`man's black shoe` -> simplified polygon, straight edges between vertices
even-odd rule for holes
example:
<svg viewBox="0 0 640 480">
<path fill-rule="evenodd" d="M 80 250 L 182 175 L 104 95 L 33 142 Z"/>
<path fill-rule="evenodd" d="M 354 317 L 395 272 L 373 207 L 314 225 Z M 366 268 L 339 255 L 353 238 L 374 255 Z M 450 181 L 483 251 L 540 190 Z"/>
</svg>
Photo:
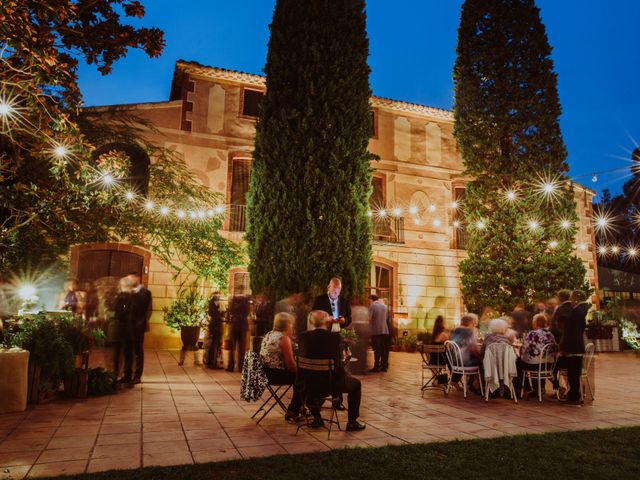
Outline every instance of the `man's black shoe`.
<svg viewBox="0 0 640 480">
<path fill-rule="evenodd" d="M 309 426 L 312 428 L 320 428 L 324 427 L 324 423 L 322 419 L 322 418 L 315 417 L 309 424 Z"/>
<path fill-rule="evenodd" d="M 389 367 L 383 367 L 379 370 L 382 372 L 387 372 L 388 368 Z"/>
<path fill-rule="evenodd" d="M 340 402 L 334 402 L 333 405 L 336 410 L 341 411 L 345 411 L 346 409 L 346 407 Z"/>
<path fill-rule="evenodd" d="M 116 381 L 116 384 L 128 384 L 132 381 L 131 380 L 130 378 L 122 377 Z"/>
<path fill-rule="evenodd" d="M 137 377 L 133 379 L 129 382 L 132 385 L 139 384 L 141 383 L 141 379 L 138 377 Z"/>
<path fill-rule="evenodd" d="M 374 367 L 370 369 L 369 372 L 374 373 L 378 372 L 381 370 L 378 367 Z"/>
<path fill-rule="evenodd" d="M 349 422 L 346 427 L 346 431 L 358 431 L 366 429 L 366 425 L 358 422 L 359 421 L 352 421 L 354 422 Z"/>
</svg>

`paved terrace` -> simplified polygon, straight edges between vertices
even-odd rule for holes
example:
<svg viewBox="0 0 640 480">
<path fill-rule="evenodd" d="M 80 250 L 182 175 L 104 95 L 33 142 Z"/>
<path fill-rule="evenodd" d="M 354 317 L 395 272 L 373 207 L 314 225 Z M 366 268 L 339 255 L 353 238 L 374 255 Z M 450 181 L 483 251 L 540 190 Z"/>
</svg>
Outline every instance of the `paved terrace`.
<svg viewBox="0 0 640 480">
<path fill-rule="evenodd" d="M 274 411 L 257 426 L 250 417 L 258 405 L 239 400 L 240 374 L 177 366 L 178 352 L 146 351 L 144 383 L 115 395 L 84 400 L 54 400 L 22 413 L 0 415 L 0 478 L 25 478 L 148 466 L 188 464 L 282 454 L 322 451 L 336 448 L 493 437 L 513 434 L 640 425 L 640 377 L 637 373 L 640 359 L 633 354 L 599 354 L 596 360 L 596 402 L 580 407 L 564 406 L 547 397 L 541 405 L 536 400 L 522 401 L 517 405 L 502 399 L 485 401 L 472 394 L 466 401 L 461 392 L 454 391 L 447 398 L 435 391 L 420 393 L 420 354 L 392 353 L 390 372 L 363 376 L 362 420 L 368 425 L 365 431 L 354 433 L 334 431 L 328 441 L 326 430 L 302 431 L 295 437 L 295 425 L 286 423 L 281 413 Z M 341 412 L 341 419 L 346 422 L 346 414 Z"/>
</svg>

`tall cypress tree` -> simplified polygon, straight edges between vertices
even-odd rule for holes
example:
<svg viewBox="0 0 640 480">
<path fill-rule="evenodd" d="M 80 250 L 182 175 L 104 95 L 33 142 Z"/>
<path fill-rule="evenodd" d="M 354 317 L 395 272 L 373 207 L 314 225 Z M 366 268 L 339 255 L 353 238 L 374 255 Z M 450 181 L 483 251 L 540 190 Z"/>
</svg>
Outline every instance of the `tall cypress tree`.
<svg viewBox="0 0 640 480">
<path fill-rule="evenodd" d="M 561 110 L 549 44 L 539 11 L 533 0 L 466 0 L 463 6 L 458 36 L 457 58 L 454 69 L 455 95 L 455 136 L 458 142 L 467 174 L 475 178 L 467 187 L 463 213 L 470 232 L 469 258 L 459 264 L 466 305 L 476 311 L 488 305 L 508 312 L 517 302 L 531 303 L 536 297 L 545 298 L 561 288 L 588 288 L 584 264 L 575 254 L 575 240 L 577 221 L 573 187 L 567 178 L 566 152 L 559 125 Z"/>
<path fill-rule="evenodd" d="M 364 0 L 277 0 L 274 12 L 266 66 L 267 89 L 257 126 L 248 204 L 247 238 L 249 245 L 251 287 L 253 291 L 265 293 L 275 299 L 294 292 L 308 292 L 324 288 L 332 276 L 342 277 L 345 292 L 363 292 L 371 261 L 371 227 L 367 212 L 371 185 L 370 154 L 367 150 L 370 132 L 368 45 Z"/>
</svg>

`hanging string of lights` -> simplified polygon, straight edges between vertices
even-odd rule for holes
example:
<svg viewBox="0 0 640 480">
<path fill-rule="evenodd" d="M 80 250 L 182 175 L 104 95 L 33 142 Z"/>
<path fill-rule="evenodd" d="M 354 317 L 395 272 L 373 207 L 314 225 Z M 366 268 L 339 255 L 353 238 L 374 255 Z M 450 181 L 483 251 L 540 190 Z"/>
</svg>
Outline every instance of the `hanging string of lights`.
<svg viewBox="0 0 640 480">
<path fill-rule="evenodd" d="M 201 221 L 224 215 L 232 205 L 220 204 L 206 208 L 173 208 L 138 195 L 134 191 L 121 188 L 122 179 L 110 171 L 96 171 L 97 184 L 107 189 L 121 189 L 116 194 L 121 194 L 128 203 L 138 202 L 147 213 L 168 218 L 172 216 L 178 219 Z M 416 227 L 426 223 L 422 213 L 437 214 L 438 208 L 434 203 L 421 208 L 416 205 L 396 205 L 391 208 L 381 207 L 367 212 L 374 221 L 389 217 L 400 218 L 407 212 Z M 24 126 L 25 120 L 15 98 L 0 90 L 0 133 L 10 134 L 12 126 Z M 64 162 L 75 154 L 73 146 L 63 141 L 47 137 L 48 148 L 43 152 L 59 162 Z M 560 188 L 565 179 L 555 179 L 548 177 L 535 182 L 534 189 L 543 199 L 552 200 L 560 193 Z M 621 255 L 626 259 L 635 259 L 640 251 L 639 247 L 629 246 L 624 248 L 617 245 L 600 245 L 595 249 L 600 256 Z M 612 217 L 606 213 L 599 213 L 593 219 L 593 225 L 597 232 L 607 233 L 613 229 Z M 519 192 L 515 189 L 509 189 L 501 193 L 508 202 L 515 202 L 519 200 Z M 625 170 L 631 167 L 625 167 L 590 173 L 592 182 L 597 182 L 600 175 Z M 543 227 L 538 219 L 529 219 L 527 225 L 532 232 L 538 231 Z M 480 230 L 485 229 L 487 224 L 485 219 L 479 219 L 469 225 Z M 572 222 L 566 219 L 559 219 L 558 224 L 564 231 L 572 228 Z M 439 215 L 431 219 L 432 227 L 439 228 L 443 227 L 443 220 Z M 461 221 L 451 214 L 453 231 L 463 228 Z M 452 212 L 458 210 L 461 205 L 456 201 L 452 201 L 448 207 Z M 588 244 L 580 243 L 575 248 L 580 251 L 588 251 Z M 558 247 L 558 240 L 550 240 L 547 246 L 551 249 Z"/>
</svg>

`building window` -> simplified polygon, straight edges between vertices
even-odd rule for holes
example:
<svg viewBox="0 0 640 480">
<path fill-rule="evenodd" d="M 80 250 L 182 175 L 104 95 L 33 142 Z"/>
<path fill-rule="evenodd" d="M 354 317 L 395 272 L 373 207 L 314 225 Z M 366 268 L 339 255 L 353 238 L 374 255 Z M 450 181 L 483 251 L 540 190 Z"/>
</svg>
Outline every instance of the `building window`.
<svg viewBox="0 0 640 480">
<path fill-rule="evenodd" d="M 246 198 L 249 188 L 251 165 L 250 159 L 233 159 L 231 169 L 231 181 L 229 213 L 229 231 L 245 231 L 246 223 Z"/>
<path fill-rule="evenodd" d="M 250 117 L 254 117 L 254 118 L 259 116 L 261 104 L 264 97 L 264 92 L 256 90 L 252 90 L 243 88 L 242 93 L 241 112 L 242 116 Z"/>
<path fill-rule="evenodd" d="M 370 137 L 373 138 L 378 138 L 378 114 L 377 110 L 371 110 L 370 113 Z"/>
<path fill-rule="evenodd" d="M 238 296 L 251 295 L 251 292 L 249 280 L 249 274 L 246 272 L 238 272 L 232 274 L 232 283 L 230 291 L 232 292 L 232 296 Z"/>
<path fill-rule="evenodd" d="M 462 215 L 459 214 L 460 209 L 454 210 L 452 221 L 457 222 L 453 227 L 455 231 L 455 248 L 461 250 L 466 250 L 469 238 L 469 235 L 467 229 L 467 225 Z M 465 195 L 465 187 L 454 187 L 454 199 L 460 206 L 463 203 Z"/>
<path fill-rule="evenodd" d="M 385 203 L 385 181 L 384 177 L 378 176 L 373 176 L 372 181 L 373 191 L 371 195 L 369 200 L 370 208 L 374 213 L 386 207 Z"/>
</svg>

